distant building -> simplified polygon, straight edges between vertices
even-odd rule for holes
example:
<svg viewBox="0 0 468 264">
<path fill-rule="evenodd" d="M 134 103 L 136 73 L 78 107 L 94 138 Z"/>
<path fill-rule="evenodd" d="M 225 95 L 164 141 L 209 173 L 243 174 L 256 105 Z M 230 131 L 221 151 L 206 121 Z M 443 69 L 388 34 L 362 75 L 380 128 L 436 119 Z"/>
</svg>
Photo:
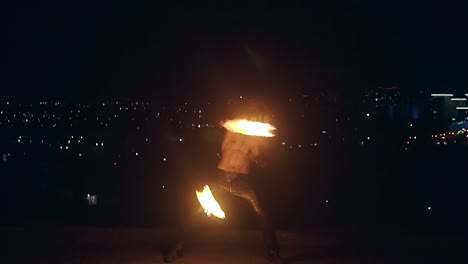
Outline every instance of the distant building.
<svg viewBox="0 0 468 264">
<path fill-rule="evenodd" d="M 457 97 L 453 94 L 447 93 L 432 93 L 430 99 L 430 111 L 432 114 L 432 119 L 435 120 L 447 122 L 457 122 L 466 120 L 468 112 L 468 103 L 467 99 L 468 94 L 461 96 Z"/>
</svg>

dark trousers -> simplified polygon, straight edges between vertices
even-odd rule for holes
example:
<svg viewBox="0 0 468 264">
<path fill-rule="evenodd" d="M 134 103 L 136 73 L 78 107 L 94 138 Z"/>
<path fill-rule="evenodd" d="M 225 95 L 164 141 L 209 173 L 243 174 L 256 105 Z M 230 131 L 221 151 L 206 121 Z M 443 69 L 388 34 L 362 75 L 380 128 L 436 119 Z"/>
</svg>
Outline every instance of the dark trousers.
<svg viewBox="0 0 468 264">
<path fill-rule="evenodd" d="M 222 192 L 231 194 L 242 198 L 247 201 L 255 214 L 262 233 L 265 245 L 267 248 L 267 253 L 279 252 L 279 248 L 275 232 L 269 217 L 260 202 L 252 186 L 248 180 L 251 175 L 233 173 L 220 170 L 217 170 L 217 178 L 212 182 L 208 183 L 214 194 Z M 186 240 L 187 236 L 190 232 L 190 229 L 194 228 L 192 219 L 188 219 L 177 229 L 177 240 L 179 241 L 172 246 L 173 250 L 181 247 L 182 242 Z"/>
</svg>

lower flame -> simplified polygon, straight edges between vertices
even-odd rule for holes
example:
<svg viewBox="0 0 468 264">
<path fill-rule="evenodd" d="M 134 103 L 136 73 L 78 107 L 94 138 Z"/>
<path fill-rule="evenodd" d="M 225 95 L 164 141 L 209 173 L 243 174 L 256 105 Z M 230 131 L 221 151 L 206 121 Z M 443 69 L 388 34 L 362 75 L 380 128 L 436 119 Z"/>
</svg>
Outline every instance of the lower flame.
<svg viewBox="0 0 468 264">
<path fill-rule="evenodd" d="M 204 209 L 205 213 L 209 216 L 213 215 L 214 216 L 223 219 L 225 218 L 225 214 L 218 203 L 215 199 L 208 185 L 205 185 L 203 190 L 202 192 L 196 191 L 196 193 L 198 200 Z"/>
<path fill-rule="evenodd" d="M 247 135 L 254 136 L 273 137 L 274 135 L 272 131 L 276 129 L 273 125 L 266 123 L 251 121 L 244 119 L 235 119 L 233 120 L 228 120 L 221 123 L 223 127 L 232 132 Z"/>
</svg>

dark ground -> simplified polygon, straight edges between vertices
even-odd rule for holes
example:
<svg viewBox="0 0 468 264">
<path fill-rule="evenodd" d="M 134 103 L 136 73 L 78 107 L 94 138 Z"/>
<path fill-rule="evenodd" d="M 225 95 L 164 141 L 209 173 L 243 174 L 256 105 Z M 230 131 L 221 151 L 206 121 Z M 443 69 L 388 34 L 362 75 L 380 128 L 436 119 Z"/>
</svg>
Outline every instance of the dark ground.
<svg viewBox="0 0 468 264">
<path fill-rule="evenodd" d="M 92 228 L 26 227 L 28 228 L 1 228 L 1 250 L 0 263 L 159 263 L 161 259 L 161 245 L 168 233 L 167 230 L 155 229 Z M 466 263 L 467 240 L 463 237 L 454 235 L 448 236 L 412 236 L 386 230 L 362 233 L 348 230 L 334 231 L 323 230 L 311 232 L 279 232 L 278 237 L 282 247 L 282 255 L 292 263 Z M 188 244 L 185 256 L 177 263 L 265 263 L 260 235 L 254 230 L 233 230 L 221 225 L 211 225 L 197 229 Z"/>
</svg>

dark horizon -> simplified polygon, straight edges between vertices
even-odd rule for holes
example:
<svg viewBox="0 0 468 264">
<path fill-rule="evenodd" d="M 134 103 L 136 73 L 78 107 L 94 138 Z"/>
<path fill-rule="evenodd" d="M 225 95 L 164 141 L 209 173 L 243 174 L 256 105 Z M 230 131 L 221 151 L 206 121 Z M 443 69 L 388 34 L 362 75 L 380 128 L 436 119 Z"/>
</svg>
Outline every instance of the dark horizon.
<svg viewBox="0 0 468 264">
<path fill-rule="evenodd" d="M 463 64 L 467 57 L 466 40 L 461 33 L 466 17 L 462 15 L 465 6 L 446 7 L 419 1 L 411 3 L 392 1 L 349 3 L 302 3 L 288 8 L 276 3 L 225 4 L 187 5 L 137 2 L 129 4 L 110 2 L 72 4 L 47 1 L 23 7 L 12 4 L 5 10 L 6 40 L 2 49 L 6 56 L 2 89 L 4 94 L 95 98 L 101 96 L 143 96 L 155 98 L 188 94 L 209 94 L 248 91 L 257 86 L 269 87 L 280 92 L 306 93 L 321 90 L 330 90 L 346 96 L 369 86 L 397 85 L 409 90 L 462 90 L 468 85 Z"/>
</svg>

